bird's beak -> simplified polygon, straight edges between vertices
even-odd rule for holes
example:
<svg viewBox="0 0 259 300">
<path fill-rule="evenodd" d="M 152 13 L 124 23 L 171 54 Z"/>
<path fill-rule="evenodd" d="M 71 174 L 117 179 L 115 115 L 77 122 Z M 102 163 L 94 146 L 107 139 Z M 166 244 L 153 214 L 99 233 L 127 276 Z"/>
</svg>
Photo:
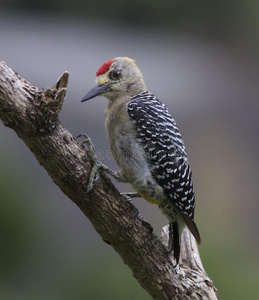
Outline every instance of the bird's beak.
<svg viewBox="0 0 259 300">
<path fill-rule="evenodd" d="M 82 98 L 81 102 L 83 102 L 93 98 L 99 95 L 109 91 L 110 89 L 111 84 L 110 83 L 107 83 L 103 84 L 98 84 L 93 88 Z"/>
</svg>

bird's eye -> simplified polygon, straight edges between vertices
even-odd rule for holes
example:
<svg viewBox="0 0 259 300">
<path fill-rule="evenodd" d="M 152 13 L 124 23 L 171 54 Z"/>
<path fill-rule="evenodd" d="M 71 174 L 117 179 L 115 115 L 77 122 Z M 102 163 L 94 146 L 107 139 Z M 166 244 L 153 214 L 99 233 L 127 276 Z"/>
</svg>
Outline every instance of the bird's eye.
<svg viewBox="0 0 259 300">
<path fill-rule="evenodd" d="M 109 73 L 109 78 L 112 80 L 119 80 L 121 78 L 122 74 L 121 75 L 121 70 L 114 70 Z"/>
</svg>

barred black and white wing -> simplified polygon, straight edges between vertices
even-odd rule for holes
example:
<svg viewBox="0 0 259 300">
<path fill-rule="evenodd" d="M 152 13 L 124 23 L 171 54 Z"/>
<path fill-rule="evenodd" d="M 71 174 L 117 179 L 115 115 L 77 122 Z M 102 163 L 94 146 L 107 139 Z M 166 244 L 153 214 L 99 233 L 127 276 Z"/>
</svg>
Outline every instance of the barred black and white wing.
<svg viewBox="0 0 259 300">
<path fill-rule="evenodd" d="M 196 226 L 193 220 L 194 216 L 195 200 L 191 170 L 188 163 L 185 147 L 179 130 L 174 120 L 165 105 L 158 100 L 151 92 L 143 92 L 133 97 L 131 101 L 127 104 L 128 113 L 131 119 L 135 124 L 137 132 L 137 139 L 145 151 L 148 163 L 149 163 L 152 176 L 160 186 L 162 186 L 165 194 L 171 202 L 182 215 L 186 223 L 198 242 L 200 244 L 200 237 Z"/>
</svg>

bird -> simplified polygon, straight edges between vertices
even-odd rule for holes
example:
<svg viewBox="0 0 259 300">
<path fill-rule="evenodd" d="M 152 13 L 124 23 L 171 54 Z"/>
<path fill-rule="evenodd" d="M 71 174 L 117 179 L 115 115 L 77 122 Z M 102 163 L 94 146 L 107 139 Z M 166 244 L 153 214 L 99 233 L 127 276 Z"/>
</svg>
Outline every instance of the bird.
<svg viewBox="0 0 259 300">
<path fill-rule="evenodd" d="M 134 60 L 127 57 L 116 57 L 102 64 L 96 73 L 95 86 L 82 98 L 81 103 L 98 96 L 103 96 L 107 98 L 108 102 L 105 112 L 105 128 L 109 140 L 110 150 L 119 168 L 117 172 L 111 170 L 100 162 L 99 166 L 118 181 L 129 183 L 138 194 L 150 203 L 157 204 L 169 222 L 169 234 L 168 251 L 173 253 L 177 266 L 179 262 L 182 231 L 186 224 L 199 245 L 201 244 L 200 234 L 194 221 L 195 197 L 192 179 L 192 172 L 188 162 L 185 146 L 177 125 L 166 106 L 154 94 L 147 90 L 142 74 Z M 98 165 L 92 173 L 92 180 L 89 184 L 88 191 L 92 188 L 95 174 L 98 169 Z M 88 144 L 91 143 L 89 138 Z"/>
</svg>

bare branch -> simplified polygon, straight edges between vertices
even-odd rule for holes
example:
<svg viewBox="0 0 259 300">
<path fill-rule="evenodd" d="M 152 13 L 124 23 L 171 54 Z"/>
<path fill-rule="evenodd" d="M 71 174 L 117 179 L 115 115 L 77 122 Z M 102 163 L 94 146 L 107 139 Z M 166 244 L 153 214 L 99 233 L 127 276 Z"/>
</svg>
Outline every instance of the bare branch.
<svg viewBox="0 0 259 300">
<path fill-rule="evenodd" d="M 215 288 L 203 268 L 200 259 L 197 247 L 191 234 L 185 229 L 182 240 L 182 254 L 179 266 L 173 267 L 175 262 L 160 240 L 153 232 L 153 228 L 140 215 L 133 217 L 136 208 L 129 202 L 124 201 L 121 195 L 106 176 L 102 174 L 90 194 L 85 194 L 92 165 L 90 158 L 87 152 L 61 124 L 58 115 L 64 101 L 69 74 L 66 72 L 61 75 L 54 87 L 44 90 L 34 86 L 22 78 L 11 69 L 7 67 L 5 63 L 1 61 L 0 66 L 0 118 L 5 125 L 13 129 L 26 144 L 41 165 L 45 168 L 52 179 L 59 187 L 82 211 L 89 219 L 96 230 L 100 234 L 104 241 L 113 247 L 132 271 L 134 276 L 154 299 L 217 299 Z M 164 227 L 161 239 L 167 244 L 168 231 Z"/>
</svg>

